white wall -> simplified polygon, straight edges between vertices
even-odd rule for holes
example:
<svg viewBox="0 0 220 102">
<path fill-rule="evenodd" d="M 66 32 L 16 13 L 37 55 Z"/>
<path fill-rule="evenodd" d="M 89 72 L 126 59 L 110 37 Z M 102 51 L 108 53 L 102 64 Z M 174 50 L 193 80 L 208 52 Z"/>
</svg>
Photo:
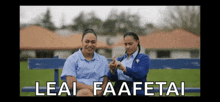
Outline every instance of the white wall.
<svg viewBox="0 0 220 102">
<path fill-rule="evenodd" d="M 145 48 L 141 46 L 141 51 L 139 52 L 144 53 L 145 53 Z"/>
<path fill-rule="evenodd" d="M 33 58 L 37 57 L 36 56 L 36 54 L 34 50 L 23 50 L 22 52 L 21 50 L 20 56 L 24 56 L 27 55 L 32 57 Z"/>
<path fill-rule="evenodd" d="M 60 59 L 61 58 L 65 58 L 65 59 L 69 57 L 72 53 L 72 50 L 55 50 L 54 52 L 54 56 L 58 55 Z"/>
<path fill-rule="evenodd" d="M 190 58 L 190 51 L 188 50 L 172 50 L 171 52 L 171 56 L 169 57 L 174 58 Z"/>
<path fill-rule="evenodd" d="M 149 50 L 148 56 L 152 59 L 155 59 L 157 57 L 157 53 L 156 50 Z"/>
</svg>

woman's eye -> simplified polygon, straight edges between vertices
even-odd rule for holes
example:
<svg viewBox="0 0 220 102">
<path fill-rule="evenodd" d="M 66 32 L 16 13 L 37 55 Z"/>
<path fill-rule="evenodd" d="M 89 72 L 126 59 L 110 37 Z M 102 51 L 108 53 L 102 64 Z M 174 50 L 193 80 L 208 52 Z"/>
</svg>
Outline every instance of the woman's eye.
<svg viewBox="0 0 220 102">
<path fill-rule="evenodd" d="M 95 41 L 92 41 L 92 44 L 95 44 Z"/>
<path fill-rule="evenodd" d="M 88 39 L 86 42 L 85 40 L 85 43 L 89 43 Z"/>
</svg>

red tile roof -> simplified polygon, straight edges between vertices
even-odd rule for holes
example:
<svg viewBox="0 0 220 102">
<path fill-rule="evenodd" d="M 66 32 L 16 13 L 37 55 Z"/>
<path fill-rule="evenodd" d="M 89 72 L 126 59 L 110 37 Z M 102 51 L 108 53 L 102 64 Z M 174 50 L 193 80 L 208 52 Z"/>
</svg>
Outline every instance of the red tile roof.
<svg viewBox="0 0 220 102">
<path fill-rule="evenodd" d="M 82 34 L 78 34 L 69 36 L 67 37 L 63 37 L 45 28 L 38 26 L 33 25 L 28 27 L 27 27 L 20 30 L 20 49 L 23 50 L 27 49 L 27 50 L 31 49 L 35 50 L 39 49 L 44 50 L 42 49 L 47 50 L 52 49 L 50 50 L 63 49 L 75 49 L 80 48 L 82 44 L 81 43 Z M 109 46 L 105 43 L 102 42 L 98 40 L 97 44 L 97 48 L 109 48 Z"/>
<path fill-rule="evenodd" d="M 148 49 L 200 49 L 200 36 L 197 35 L 189 32 L 185 30 L 181 29 L 177 29 L 170 32 L 168 32 L 152 33 L 145 36 L 139 36 L 140 41 L 140 45 L 145 48 Z M 111 47 L 124 46 L 123 41 L 122 39 L 121 41 L 117 43 L 112 45 Z"/>
</svg>

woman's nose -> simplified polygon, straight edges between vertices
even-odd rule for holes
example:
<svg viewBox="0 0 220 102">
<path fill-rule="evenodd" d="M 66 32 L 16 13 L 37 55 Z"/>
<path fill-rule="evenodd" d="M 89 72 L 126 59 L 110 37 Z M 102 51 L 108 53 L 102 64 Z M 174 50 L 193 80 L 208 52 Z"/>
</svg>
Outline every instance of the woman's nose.
<svg viewBox="0 0 220 102">
<path fill-rule="evenodd" d="M 131 46 L 127 45 L 125 47 L 126 49 L 130 47 Z"/>
<path fill-rule="evenodd" d="M 91 46 L 92 44 L 90 41 L 88 45 Z"/>
</svg>

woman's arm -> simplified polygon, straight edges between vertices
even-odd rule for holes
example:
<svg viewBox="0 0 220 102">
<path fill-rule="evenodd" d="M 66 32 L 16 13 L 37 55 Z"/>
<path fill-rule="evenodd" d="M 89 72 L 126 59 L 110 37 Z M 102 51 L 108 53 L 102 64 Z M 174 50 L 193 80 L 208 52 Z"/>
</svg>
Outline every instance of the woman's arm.
<svg viewBox="0 0 220 102">
<path fill-rule="evenodd" d="M 145 75 L 146 77 L 147 72 L 148 74 L 150 64 L 150 60 L 149 57 L 145 56 L 147 57 L 145 57 L 139 60 L 141 61 L 139 62 L 138 66 L 133 66 L 135 67 L 131 68 L 126 67 L 126 72 L 125 70 L 124 74 L 129 76 L 132 77 L 136 78 L 137 79 L 142 79 Z"/>
<path fill-rule="evenodd" d="M 118 78 L 116 67 L 116 64 L 115 64 L 117 60 L 116 61 L 115 57 L 113 57 L 113 61 L 109 63 L 108 67 L 110 68 L 110 69 L 107 74 L 107 75 L 109 79 L 109 80 L 114 81 L 116 81 Z"/>
<path fill-rule="evenodd" d="M 103 84 L 101 85 L 102 89 L 103 90 L 98 90 L 97 93 L 98 96 L 102 96 L 108 81 L 108 77 L 106 75 L 103 80 Z"/>
<path fill-rule="evenodd" d="M 117 61 L 116 60 L 116 64 L 117 66 L 115 67 L 123 71 L 125 75 L 127 75 L 131 77 L 133 77 L 137 79 L 142 79 L 147 74 L 149 70 L 150 62 L 149 57 L 145 56 L 147 57 L 143 57 L 142 60 L 141 58 L 139 63 L 138 66 L 136 66 L 132 68 L 127 67 L 123 66 L 121 62 Z"/>
<path fill-rule="evenodd" d="M 108 76 L 104 77 L 103 82 L 103 84 L 101 85 L 103 92 L 106 86 L 108 81 L 108 77 L 106 77 Z"/>
<path fill-rule="evenodd" d="M 93 85 L 86 85 L 82 83 L 76 81 L 76 78 L 73 76 L 66 76 L 66 80 L 70 90 L 72 90 L 73 86 L 73 82 L 76 82 L 76 88 L 77 90 L 84 89 L 89 89 L 92 93 L 93 91 Z"/>
<path fill-rule="evenodd" d="M 118 80 L 117 70 L 116 69 L 115 74 L 112 74 L 110 71 L 110 69 L 108 73 L 107 72 L 108 78 L 109 80 L 114 81 Z"/>
</svg>

